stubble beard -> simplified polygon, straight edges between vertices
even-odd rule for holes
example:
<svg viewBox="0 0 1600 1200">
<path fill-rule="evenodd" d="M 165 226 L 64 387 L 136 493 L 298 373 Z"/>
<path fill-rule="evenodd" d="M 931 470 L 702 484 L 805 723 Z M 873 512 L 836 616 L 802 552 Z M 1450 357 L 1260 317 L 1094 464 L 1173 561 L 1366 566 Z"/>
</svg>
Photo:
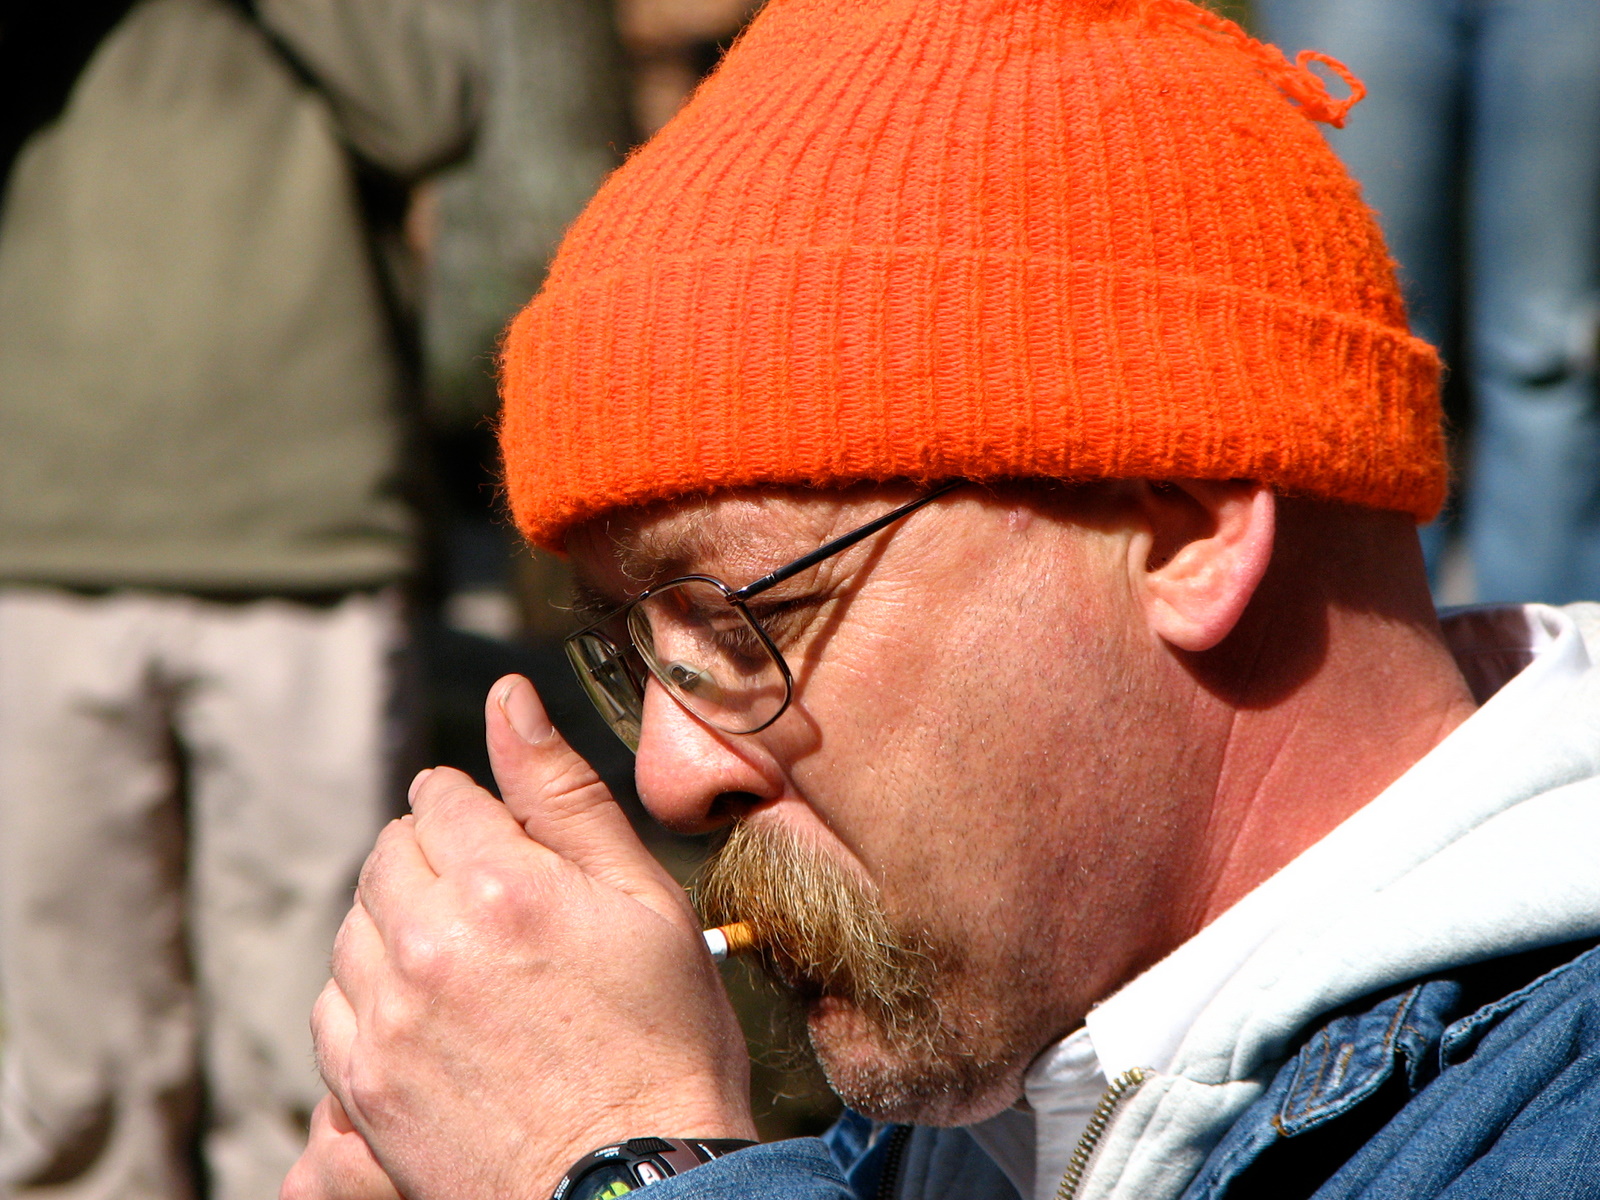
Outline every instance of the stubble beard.
<svg viewBox="0 0 1600 1200">
<path fill-rule="evenodd" d="M 981 1016 L 964 1012 L 959 1000 L 965 958 L 953 944 L 923 931 L 906 931 L 890 921 L 875 891 L 830 856 L 785 830 L 739 823 L 709 861 L 696 886 L 696 899 L 708 923 L 743 921 L 752 926 L 763 969 L 805 1007 L 810 1044 L 833 1090 L 853 1109 L 875 1119 L 941 1125 L 961 1124 L 990 1114 L 1008 1102 L 1014 1056 L 986 1043 Z"/>
</svg>

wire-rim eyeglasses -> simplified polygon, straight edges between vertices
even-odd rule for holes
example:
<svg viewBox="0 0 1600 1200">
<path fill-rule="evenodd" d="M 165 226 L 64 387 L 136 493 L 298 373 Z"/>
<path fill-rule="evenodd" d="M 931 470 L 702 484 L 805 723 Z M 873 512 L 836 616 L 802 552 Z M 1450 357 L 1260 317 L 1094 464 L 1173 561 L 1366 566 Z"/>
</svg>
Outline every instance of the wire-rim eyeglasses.
<svg viewBox="0 0 1600 1200">
<path fill-rule="evenodd" d="M 849 548 L 966 483 L 959 479 L 938 487 L 834 539 L 736 590 L 713 575 L 692 574 L 671 579 L 646 590 L 565 640 L 565 650 L 583 689 L 613 732 L 633 751 L 639 747 L 646 684 L 652 677 L 691 715 L 724 733 L 754 734 L 772 725 L 792 703 L 794 687 L 792 671 L 771 636 L 748 606 L 749 600 Z"/>
</svg>

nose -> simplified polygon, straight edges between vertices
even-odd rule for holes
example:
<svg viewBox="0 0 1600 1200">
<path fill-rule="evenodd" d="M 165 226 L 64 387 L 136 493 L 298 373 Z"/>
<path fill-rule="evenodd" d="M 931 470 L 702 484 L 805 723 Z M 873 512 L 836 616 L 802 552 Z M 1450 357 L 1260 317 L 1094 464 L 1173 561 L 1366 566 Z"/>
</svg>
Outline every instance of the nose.
<svg viewBox="0 0 1600 1200">
<path fill-rule="evenodd" d="M 653 680 L 646 685 L 640 736 L 635 765 L 636 786 L 642 803 L 661 824 L 676 832 L 690 834 L 710 832 L 762 802 L 776 798 L 783 790 L 780 773 L 758 739 L 721 733 L 703 724 L 673 700 L 663 687 Z"/>
</svg>

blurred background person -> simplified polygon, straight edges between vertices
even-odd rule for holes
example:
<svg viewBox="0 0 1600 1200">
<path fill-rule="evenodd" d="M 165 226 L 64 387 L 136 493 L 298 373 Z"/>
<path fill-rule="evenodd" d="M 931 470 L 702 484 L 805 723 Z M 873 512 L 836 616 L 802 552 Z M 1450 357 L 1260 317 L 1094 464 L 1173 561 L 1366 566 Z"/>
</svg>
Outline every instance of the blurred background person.
<svg viewBox="0 0 1600 1200">
<path fill-rule="evenodd" d="M 626 112 L 626 74 L 608 0 L 482 0 L 486 35 L 484 109 L 470 155 L 420 186 L 408 217 L 408 234 L 424 265 L 420 302 L 422 367 L 439 493 L 441 614 L 449 628 L 495 639 L 554 636 L 564 629 L 565 577 L 559 563 L 545 555 L 535 564 L 521 549 L 498 509 L 498 470 L 492 425 L 497 403 L 495 358 L 501 331 L 526 297 L 538 288 L 557 240 L 633 140 Z M 481 741 L 480 696 L 474 699 L 475 741 Z"/>
<path fill-rule="evenodd" d="M 420 263 L 420 351 L 429 467 L 430 554 L 421 587 L 419 636 L 430 756 L 486 778 L 481 705 L 489 684 L 506 671 L 527 671 L 550 684 L 570 673 L 558 644 L 567 627 L 567 572 L 554 556 L 530 557 L 500 512 L 493 419 L 496 408 L 496 353 L 501 330 L 542 279 L 549 258 L 564 229 L 629 146 L 633 135 L 626 114 L 626 77 L 608 0 L 482 0 L 484 102 L 470 154 L 417 187 L 406 220 L 407 239 Z M 569 711 L 612 775 L 630 775 L 632 763 L 610 749 L 607 731 L 587 729 L 586 701 L 574 694 Z"/>
<path fill-rule="evenodd" d="M 1597 320 L 1600 316 L 1600 4 L 1593 0 L 1254 0 L 1258 33 L 1290 54 L 1311 47 L 1343 60 L 1364 82 L 1369 95 L 1330 139 L 1362 184 L 1399 263 L 1415 332 L 1442 348 L 1465 385 L 1471 427 L 1458 500 L 1470 580 L 1444 584 L 1446 599 L 1493 601 L 1570 601 L 1600 597 L 1600 401 L 1596 380 Z M 1443 534 L 1435 527 L 1428 549 L 1437 569 Z"/>
<path fill-rule="evenodd" d="M 760 7 L 761 0 L 616 0 L 617 22 L 630 69 L 630 110 L 640 141 L 646 140 L 671 119 L 721 57 L 730 42 Z"/>
<path fill-rule="evenodd" d="M 305 1024 L 354 875 L 395 800 L 391 707 L 403 619 L 397 585 L 416 565 L 419 525 L 407 498 L 408 375 L 383 268 L 409 182 L 463 150 L 479 110 L 480 28 L 472 0 L 101 0 L 83 5 L 11 5 L 0 21 L 0 514 L 0 985 L 5 1027 L 0 1086 L 0 1194 L 125 1200 L 189 1195 L 199 1130 L 208 1194 L 228 1200 L 270 1200 L 296 1154 L 318 1087 Z"/>
</svg>

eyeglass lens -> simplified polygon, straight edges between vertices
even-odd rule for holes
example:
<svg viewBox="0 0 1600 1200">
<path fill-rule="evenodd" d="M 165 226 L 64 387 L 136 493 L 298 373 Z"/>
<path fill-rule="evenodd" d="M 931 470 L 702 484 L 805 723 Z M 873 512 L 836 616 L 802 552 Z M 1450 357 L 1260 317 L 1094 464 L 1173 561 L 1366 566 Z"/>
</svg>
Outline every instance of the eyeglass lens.
<svg viewBox="0 0 1600 1200">
<path fill-rule="evenodd" d="M 743 610 L 729 601 L 724 591 L 712 582 L 691 579 L 670 584 L 646 596 L 627 612 L 625 629 L 585 631 L 567 640 L 566 651 L 587 694 L 613 731 L 631 748 L 637 751 L 642 721 L 646 669 L 687 709 L 712 726 L 730 733 L 750 733 L 765 727 L 781 712 L 789 697 L 789 677 L 771 645 Z"/>
<path fill-rule="evenodd" d="M 629 633 L 650 671 L 692 713 L 724 732 L 747 733 L 762 728 L 776 717 L 789 697 L 789 680 L 771 645 L 742 609 L 729 602 L 723 590 L 709 581 L 685 580 L 658 589 L 633 607 L 628 614 Z"/>
<path fill-rule="evenodd" d="M 628 664 L 623 651 L 605 637 L 595 632 L 585 632 L 568 639 L 565 644 L 566 653 L 584 690 L 610 728 L 630 749 L 636 751 L 639 743 L 643 708 L 643 684 Z"/>
</svg>

